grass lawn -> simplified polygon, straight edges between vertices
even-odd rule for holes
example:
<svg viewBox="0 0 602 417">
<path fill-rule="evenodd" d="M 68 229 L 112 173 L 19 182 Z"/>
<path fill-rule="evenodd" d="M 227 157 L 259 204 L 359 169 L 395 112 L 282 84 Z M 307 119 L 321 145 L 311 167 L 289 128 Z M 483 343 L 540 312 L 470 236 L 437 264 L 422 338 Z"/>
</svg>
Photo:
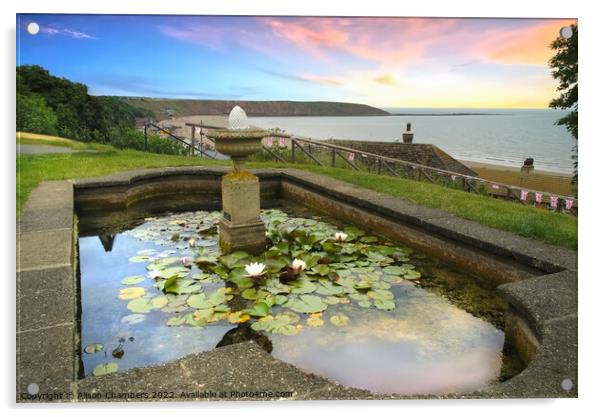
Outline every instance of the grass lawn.
<svg viewBox="0 0 602 417">
<path fill-rule="evenodd" d="M 411 201 L 426 206 L 446 211 L 463 218 L 496 228 L 513 232 L 520 235 L 544 241 L 556 245 L 577 249 L 577 217 L 521 205 L 517 203 L 498 200 L 485 196 L 465 192 L 427 183 L 357 172 L 347 169 L 322 167 L 311 165 L 288 165 L 277 163 L 261 162 L 248 164 L 252 167 L 260 168 L 277 167 L 293 167 L 332 177 L 350 183 Z M 85 144 L 60 138 L 54 141 L 48 138 L 37 140 L 31 136 L 19 138 L 20 143 L 24 140 L 33 141 L 37 144 L 54 144 L 60 146 L 77 146 L 79 150 L 96 150 L 97 152 L 37 155 L 18 155 L 17 160 L 17 215 L 29 194 L 41 181 L 67 179 L 99 176 L 134 169 L 171 166 L 212 165 L 230 165 L 230 161 L 224 161 L 154 154 L 129 150 L 117 150 L 107 145 Z"/>
</svg>

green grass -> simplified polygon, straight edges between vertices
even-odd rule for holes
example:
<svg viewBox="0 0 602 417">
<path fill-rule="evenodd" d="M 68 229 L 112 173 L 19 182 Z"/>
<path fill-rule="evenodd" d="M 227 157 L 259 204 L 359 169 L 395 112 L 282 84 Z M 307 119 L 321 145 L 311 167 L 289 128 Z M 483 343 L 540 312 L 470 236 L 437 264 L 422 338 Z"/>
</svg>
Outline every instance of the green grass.
<svg viewBox="0 0 602 417">
<path fill-rule="evenodd" d="M 17 161 L 17 213 L 19 214 L 22 206 L 30 192 L 41 182 L 49 180 L 59 180 L 90 177 L 106 175 L 122 171 L 137 169 L 174 166 L 191 166 L 200 164 L 200 160 L 186 157 L 155 154 L 129 150 L 109 150 L 111 151 L 36 155 L 23 154 L 18 156 Z M 203 160 L 202 165 L 227 165 L 230 161 L 223 161 Z"/>
<path fill-rule="evenodd" d="M 347 169 L 341 169 L 312 166 L 294 166 L 313 172 L 414 202 L 418 204 L 445 211 L 462 218 L 470 220 L 499 229 L 510 231 L 519 235 L 544 241 L 556 245 L 574 249 L 578 248 L 577 229 L 577 218 L 570 215 L 549 211 L 513 202 L 494 199 L 488 196 L 469 193 L 424 182 L 420 182 L 373 174 L 355 172 Z"/>
<path fill-rule="evenodd" d="M 577 217 L 551 212 L 532 207 L 495 199 L 482 195 L 472 194 L 427 183 L 372 174 L 355 172 L 349 169 L 321 167 L 313 165 L 291 165 L 268 162 L 256 162 L 248 165 L 257 168 L 280 167 L 293 167 L 324 175 L 353 184 L 401 198 L 426 206 L 446 211 L 463 218 L 496 228 L 513 232 L 519 235 L 574 249 L 577 249 Z M 95 147 L 96 152 L 37 155 L 19 155 L 17 159 L 17 215 L 30 192 L 40 183 L 47 180 L 59 180 L 99 176 L 134 169 L 175 166 L 214 165 L 230 165 L 230 161 L 224 161 L 155 154 L 129 150 L 117 150 L 105 145 L 83 145 Z"/>
</svg>

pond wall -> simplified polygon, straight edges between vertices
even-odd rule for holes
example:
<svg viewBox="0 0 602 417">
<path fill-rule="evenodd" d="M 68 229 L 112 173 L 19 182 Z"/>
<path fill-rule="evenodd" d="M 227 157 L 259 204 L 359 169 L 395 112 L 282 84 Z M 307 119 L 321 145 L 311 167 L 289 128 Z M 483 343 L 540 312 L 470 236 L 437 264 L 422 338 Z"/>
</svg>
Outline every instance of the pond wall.
<svg viewBox="0 0 602 417">
<path fill-rule="evenodd" d="M 17 401 L 26 401 L 59 401 L 115 401 L 108 392 L 127 390 L 147 393 L 162 387 L 184 391 L 194 388 L 194 381 L 203 381 L 215 388 L 253 386 L 247 379 L 259 371 L 244 360 L 252 360 L 267 376 L 253 380 L 266 388 L 287 387 L 292 389 L 292 399 L 372 398 L 409 398 L 397 395 L 382 396 L 332 383 L 277 360 L 248 344 L 230 346 L 188 356 L 172 363 L 115 374 L 79 380 L 79 343 L 77 261 L 77 212 L 103 210 L 135 210 L 137 204 L 150 200 L 159 201 L 158 208 L 170 208 L 171 196 L 184 196 L 215 210 L 221 206 L 221 177 L 227 169 L 186 167 L 132 171 L 101 178 L 44 183 L 33 191 L 22 212 L 18 234 L 17 285 Z M 498 288 L 511 305 L 506 317 L 506 336 L 529 364 L 521 374 L 484 392 L 445 397 L 573 397 L 577 395 L 577 253 L 497 230 L 435 210 L 329 178 L 297 170 L 256 170 L 260 182 L 262 205 L 269 206 L 281 198 L 295 201 L 399 242 L 407 244 L 438 258 L 501 284 Z M 216 361 L 230 364 L 237 370 L 231 380 L 222 374 L 218 380 L 210 372 Z M 47 397 L 28 394 L 28 387 L 33 381 Z M 193 396 L 189 398 L 138 398 L 133 400 L 165 400 L 206 399 Z M 563 389 L 563 380 L 572 381 L 571 390 Z"/>
</svg>

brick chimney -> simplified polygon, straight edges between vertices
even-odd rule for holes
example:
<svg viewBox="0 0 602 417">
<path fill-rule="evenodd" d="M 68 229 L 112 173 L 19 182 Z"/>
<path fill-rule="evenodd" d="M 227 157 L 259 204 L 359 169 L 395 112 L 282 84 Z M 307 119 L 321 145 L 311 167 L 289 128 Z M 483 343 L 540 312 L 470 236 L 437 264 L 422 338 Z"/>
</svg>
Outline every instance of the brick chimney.
<svg viewBox="0 0 602 417">
<path fill-rule="evenodd" d="M 403 143 L 412 143 L 414 134 L 413 133 L 411 130 L 411 123 L 408 122 L 406 125 L 406 131 L 402 133 Z"/>
</svg>

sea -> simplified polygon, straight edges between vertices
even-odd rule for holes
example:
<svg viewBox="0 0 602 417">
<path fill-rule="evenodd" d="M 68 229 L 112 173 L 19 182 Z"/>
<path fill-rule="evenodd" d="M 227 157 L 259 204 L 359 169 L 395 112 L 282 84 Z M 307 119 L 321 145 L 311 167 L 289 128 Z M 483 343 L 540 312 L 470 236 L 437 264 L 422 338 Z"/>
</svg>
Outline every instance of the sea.
<svg viewBox="0 0 602 417">
<path fill-rule="evenodd" d="M 526 158 L 534 158 L 536 170 L 570 174 L 573 170 L 573 148 L 576 142 L 564 127 L 554 123 L 568 112 L 554 109 L 478 109 L 456 108 L 452 109 L 418 108 L 384 108 L 391 116 L 293 117 L 253 117 L 249 119 L 252 125 L 264 128 L 279 128 L 287 133 L 317 139 L 340 139 L 393 142 L 400 139 L 407 123 L 411 123 L 415 143 L 428 143 L 436 145 L 458 160 L 514 167 L 520 167 Z"/>
</svg>

